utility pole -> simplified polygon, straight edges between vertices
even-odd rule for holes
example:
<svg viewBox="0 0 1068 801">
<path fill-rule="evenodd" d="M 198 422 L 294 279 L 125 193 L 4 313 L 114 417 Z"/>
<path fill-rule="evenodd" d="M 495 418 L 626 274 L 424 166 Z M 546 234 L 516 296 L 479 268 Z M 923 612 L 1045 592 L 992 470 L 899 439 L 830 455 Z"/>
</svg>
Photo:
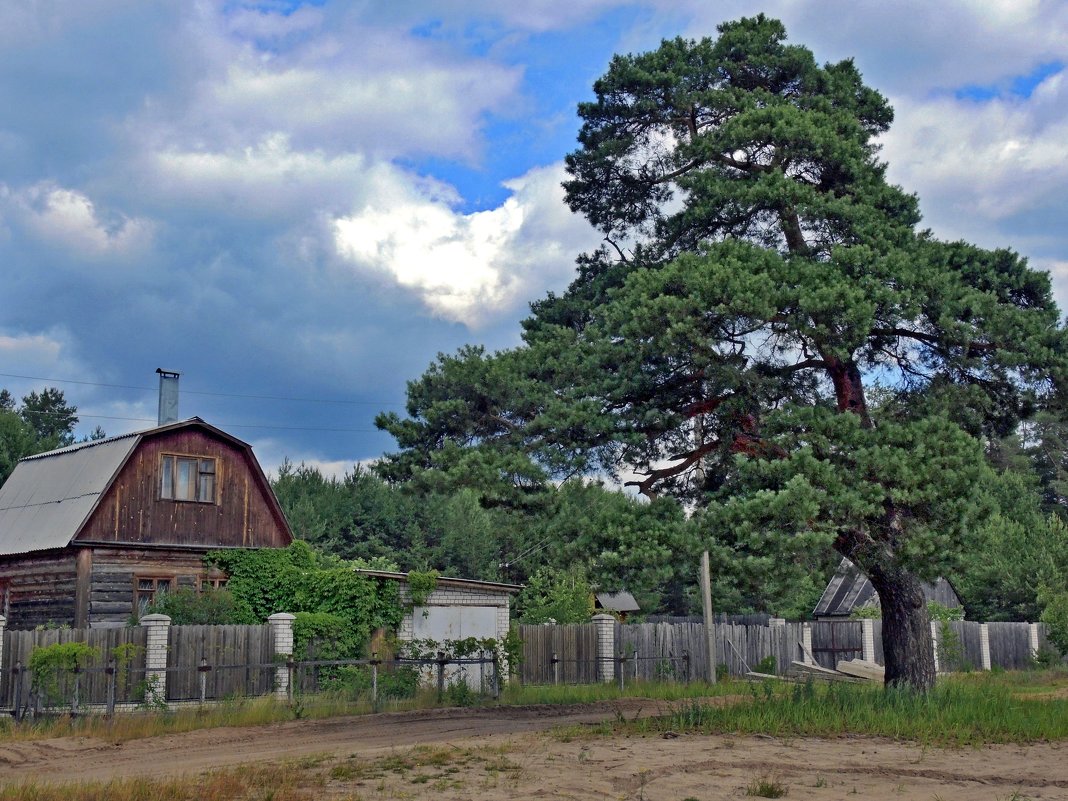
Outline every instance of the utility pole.
<svg viewBox="0 0 1068 801">
<path fill-rule="evenodd" d="M 716 653 L 715 634 L 711 596 L 709 555 L 707 550 L 702 553 L 700 573 L 699 577 L 702 596 L 704 624 L 707 643 L 708 668 L 708 681 L 712 684 L 716 683 Z"/>
</svg>

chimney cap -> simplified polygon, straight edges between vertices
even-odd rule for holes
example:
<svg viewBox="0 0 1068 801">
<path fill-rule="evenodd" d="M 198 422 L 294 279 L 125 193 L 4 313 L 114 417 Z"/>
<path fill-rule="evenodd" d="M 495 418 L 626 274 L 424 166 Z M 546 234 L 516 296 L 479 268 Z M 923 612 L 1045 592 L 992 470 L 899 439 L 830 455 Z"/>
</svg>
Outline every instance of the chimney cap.
<svg viewBox="0 0 1068 801">
<path fill-rule="evenodd" d="M 175 378 L 179 377 L 180 373 L 175 371 L 169 371 L 162 368 L 157 368 L 155 372 L 163 377 L 171 378 Z"/>
</svg>

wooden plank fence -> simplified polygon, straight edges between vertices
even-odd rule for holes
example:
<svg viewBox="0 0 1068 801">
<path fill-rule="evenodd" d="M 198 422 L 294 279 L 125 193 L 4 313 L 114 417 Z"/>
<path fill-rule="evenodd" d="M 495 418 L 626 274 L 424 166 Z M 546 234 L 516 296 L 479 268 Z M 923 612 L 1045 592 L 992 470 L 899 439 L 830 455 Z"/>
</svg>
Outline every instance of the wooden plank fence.
<svg viewBox="0 0 1068 801">
<path fill-rule="evenodd" d="M 615 624 L 615 651 L 609 661 L 598 657 L 595 624 L 549 625 L 521 625 L 518 630 L 523 641 L 523 658 L 519 673 L 522 683 L 536 684 L 597 682 L 604 678 L 604 662 L 612 661 L 614 678 L 622 667 L 626 680 L 677 680 L 700 679 L 709 675 L 704 626 L 696 622 Z M 718 624 L 714 627 L 718 668 L 738 677 L 750 671 L 786 674 L 794 660 L 806 661 L 802 645 L 804 624 L 811 627 L 813 657 L 819 665 L 833 669 L 838 660 L 863 657 L 863 624 L 860 620 L 760 625 Z M 989 623 L 991 666 L 1006 669 L 1027 669 L 1033 662 L 1028 623 Z M 940 668 L 949 671 L 981 669 L 980 623 L 959 621 L 946 624 L 951 637 L 947 640 L 940 628 Z M 873 620 L 875 662 L 884 664 L 880 620 Z M 1040 648 L 1045 644 L 1045 626 L 1039 623 Z"/>
<path fill-rule="evenodd" d="M 120 645 L 132 645 L 129 662 L 120 666 L 117 674 L 116 703 L 137 702 L 143 695 L 143 687 L 139 686 L 144 677 L 146 631 L 139 627 L 97 629 L 7 630 L 3 632 L 3 664 L 0 673 L 0 710 L 13 708 L 15 691 L 13 667 L 20 664 L 24 668 L 28 667 L 32 650 L 61 643 L 82 642 L 97 650 L 98 655 L 92 665 L 102 669 Z M 81 677 L 80 692 L 86 703 L 105 703 L 107 678 L 101 669 L 84 673 Z M 63 685 L 60 689 L 67 696 L 67 688 Z M 70 677 L 64 677 L 65 683 Z"/>
<path fill-rule="evenodd" d="M 250 625 L 190 625 L 170 627 L 168 633 L 169 654 L 167 684 L 167 701 L 200 699 L 201 663 L 211 667 L 206 673 L 205 697 L 211 699 L 264 695 L 272 691 L 275 666 L 270 627 Z"/>
</svg>

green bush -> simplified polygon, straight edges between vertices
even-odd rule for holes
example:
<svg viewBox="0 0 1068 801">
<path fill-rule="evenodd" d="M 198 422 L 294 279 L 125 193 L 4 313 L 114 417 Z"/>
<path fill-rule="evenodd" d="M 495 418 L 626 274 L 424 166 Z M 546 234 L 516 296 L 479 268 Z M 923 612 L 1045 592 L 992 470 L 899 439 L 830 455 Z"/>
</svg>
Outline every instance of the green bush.
<svg viewBox="0 0 1068 801">
<path fill-rule="evenodd" d="M 146 614 L 156 613 L 170 616 L 172 625 L 212 625 L 229 624 L 239 622 L 232 593 L 226 589 L 208 589 L 199 593 L 190 588 L 181 588 L 175 591 L 162 593 L 144 610 Z"/>
<path fill-rule="evenodd" d="M 352 564 L 316 553 L 306 542 L 296 540 L 286 549 L 240 549 L 212 552 L 206 557 L 209 562 L 225 571 L 229 577 L 227 588 L 234 597 L 234 622 L 253 624 L 261 623 L 276 612 L 304 613 L 325 613 L 345 619 L 351 635 L 361 646 L 369 640 L 371 632 L 380 626 L 395 631 L 403 617 L 396 582 L 377 581 L 354 573 Z"/>
</svg>

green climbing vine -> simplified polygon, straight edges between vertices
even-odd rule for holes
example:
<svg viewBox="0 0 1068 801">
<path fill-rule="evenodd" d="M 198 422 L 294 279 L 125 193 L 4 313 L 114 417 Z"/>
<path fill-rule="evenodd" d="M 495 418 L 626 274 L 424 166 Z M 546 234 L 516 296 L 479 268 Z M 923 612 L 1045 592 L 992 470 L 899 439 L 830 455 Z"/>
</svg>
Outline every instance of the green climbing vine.
<svg viewBox="0 0 1068 801">
<path fill-rule="evenodd" d="M 439 571 L 434 570 L 428 571 L 412 571 L 408 573 L 408 586 L 410 602 L 412 607 L 425 606 L 428 599 L 438 586 Z"/>
</svg>

